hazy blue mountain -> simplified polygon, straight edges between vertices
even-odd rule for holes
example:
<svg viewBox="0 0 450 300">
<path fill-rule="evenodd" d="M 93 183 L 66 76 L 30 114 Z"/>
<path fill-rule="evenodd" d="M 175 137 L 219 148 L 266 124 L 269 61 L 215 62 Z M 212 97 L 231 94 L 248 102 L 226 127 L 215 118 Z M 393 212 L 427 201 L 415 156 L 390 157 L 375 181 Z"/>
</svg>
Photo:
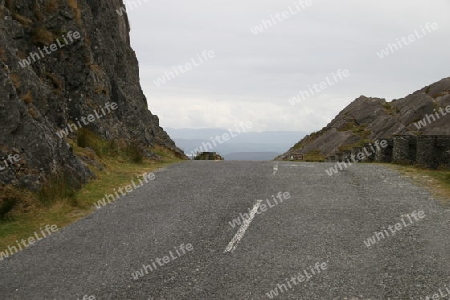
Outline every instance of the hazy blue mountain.
<svg viewBox="0 0 450 300">
<path fill-rule="evenodd" d="M 229 133 L 228 129 L 213 128 L 193 129 L 185 128 L 181 129 L 165 128 L 169 135 L 182 150 L 188 155 L 197 151 L 201 152 L 206 151 L 212 151 L 217 152 L 223 156 L 227 160 L 269 160 L 284 152 L 294 143 L 306 135 L 304 132 L 288 131 L 245 132 L 238 134 L 233 130 L 234 137 L 230 137 L 229 141 L 222 141 L 222 143 L 215 141 L 215 145 L 211 139 L 215 139 L 216 135 L 221 136 L 225 133 Z"/>
</svg>

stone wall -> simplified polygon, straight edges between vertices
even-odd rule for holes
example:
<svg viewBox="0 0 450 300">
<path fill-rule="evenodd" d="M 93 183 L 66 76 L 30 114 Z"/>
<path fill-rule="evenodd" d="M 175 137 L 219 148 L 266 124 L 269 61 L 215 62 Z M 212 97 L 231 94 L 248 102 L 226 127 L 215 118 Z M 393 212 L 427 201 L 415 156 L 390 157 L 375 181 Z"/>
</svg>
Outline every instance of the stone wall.
<svg viewBox="0 0 450 300">
<path fill-rule="evenodd" d="M 450 136 L 442 135 L 424 135 L 420 136 L 404 135 L 400 135 L 398 136 L 394 136 L 393 159 L 393 163 L 406 164 L 413 164 L 422 167 L 435 169 L 439 167 L 450 167 Z"/>
<path fill-rule="evenodd" d="M 417 137 L 417 145 L 416 164 L 422 167 L 433 168 L 435 169 L 441 166 L 450 167 L 450 136 L 444 136 L 429 135 L 425 136 L 421 136 Z"/>
<path fill-rule="evenodd" d="M 350 150 L 344 150 L 343 153 L 343 161 L 351 160 L 352 151 Z"/>
<path fill-rule="evenodd" d="M 371 162 L 375 161 L 375 159 L 376 151 L 375 153 L 372 151 L 368 149 L 370 149 L 375 146 L 369 143 L 365 143 L 363 147 L 362 147 L 360 152 L 361 152 L 365 153 L 364 149 L 368 150 L 370 151 L 368 151 L 370 155 L 365 156 L 365 158 L 361 161 L 367 162 Z"/>
<path fill-rule="evenodd" d="M 382 140 L 386 140 L 388 144 L 387 147 L 383 148 L 382 148 L 376 152 L 375 156 L 373 161 L 377 162 L 386 163 L 392 163 L 393 159 L 393 153 L 394 143 L 393 139 L 380 139 Z"/>
<path fill-rule="evenodd" d="M 412 135 L 400 135 L 394 136 L 393 161 L 394 163 L 403 164 L 414 164 L 416 160 L 417 152 L 417 137 Z"/>
<path fill-rule="evenodd" d="M 343 160 L 343 153 L 341 152 L 336 152 L 335 154 L 335 158 L 336 162 L 342 162 Z"/>
<path fill-rule="evenodd" d="M 422 167 L 435 169 L 439 167 L 445 167 L 450 168 L 450 135 L 424 135 L 420 136 L 408 135 L 397 135 L 390 139 L 381 139 L 378 141 L 386 140 L 388 144 L 387 147 L 380 147 L 374 155 L 367 156 L 363 161 L 370 162 L 394 163 L 412 165 L 416 165 Z M 364 147 L 355 147 L 350 151 L 337 152 L 333 155 L 328 156 L 328 162 L 341 162 L 350 160 L 352 156 L 356 157 L 359 153 L 364 152 L 364 148 L 371 149 L 376 146 L 369 144 L 365 144 Z"/>
</svg>

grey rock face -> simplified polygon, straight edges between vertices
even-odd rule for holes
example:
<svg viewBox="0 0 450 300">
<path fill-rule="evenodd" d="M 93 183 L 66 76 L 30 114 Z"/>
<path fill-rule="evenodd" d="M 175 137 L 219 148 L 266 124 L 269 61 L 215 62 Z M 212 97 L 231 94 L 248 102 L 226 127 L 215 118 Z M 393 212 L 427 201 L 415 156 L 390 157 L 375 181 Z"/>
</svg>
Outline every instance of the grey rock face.
<svg viewBox="0 0 450 300">
<path fill-rule="evenodd" d="M 357 99 L 340 112 L 328 125 L 318 132 L 306 137 L 277 159 L 283 159 L 297 152 L 307 153 L 312 151 L 319 150 L 325 156 L 333 155 L 337 152 L 341 152 L 343 146 L 352 147 L 360 147 L 367 141 L 373 141 L 378 139 L 391 138 L 396 135 L 450 135 L 450 116 L 444 116 L 438 109 L 445 109 L 450 103 L 450 78 L 446 78 L 405 97 L 388 103 L 384 99 L 374 98 L 369 98 L 362 96 Z M 418 126 L 417 121 L 427 121 L 425 126 Z M 398 160 L 409 159 L 402 157 L 398 152 Z"/>
<path fill-rule="evenodd" d="M 146 99 L 139 84 L 138 62 L 129 42 L 129 25 L 126 14 L 120 15 L 115 11 L 124 5 L 121 0 L 94 0 L 44 1 L 17 0 L 13 1 L 0 1 L 0 106 L 0 167 L 7 165 L 1 162 L 10 155 L 20 155 L 20 160 L 0 171 L 0 184 L 11 184 L 37 190 L 51 174 L 65 174 L 77 187 L 93 176 L 80 158 L 74 155 L 69 144 L 55 133 L 80 120 L 112 103 L 117 103 L 117 109 L 83 126 L 108 140 L 118 139 L 146 146 L 160 146 L 170 149 L 181 158 L 187 158 L 159 125 L 159 119 L 148 110 Z M 26 58 L 31 58 L 29 65 L 23 62 Z M 80 35 L 78 39 L 73 36 L 77 31 Z M 72 137 L 76 134 L 69 132 Z"/>
</svg>

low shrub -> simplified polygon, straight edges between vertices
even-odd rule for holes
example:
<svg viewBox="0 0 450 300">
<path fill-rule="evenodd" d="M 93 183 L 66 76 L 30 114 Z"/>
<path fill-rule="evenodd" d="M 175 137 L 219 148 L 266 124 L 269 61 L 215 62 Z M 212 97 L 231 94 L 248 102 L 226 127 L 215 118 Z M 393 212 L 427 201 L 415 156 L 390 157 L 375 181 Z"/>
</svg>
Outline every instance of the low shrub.
<svg viewBox="0 0 450 300">
<path fill-rule="evenodd" d="M 139 164 L 143 163 L 143 162 L 145 155 L 143 150 L 139 143 L 135 142 L 131 142 L 133 143 L 128 144 L 125 149 L 125 154 L 131 161 L 131 162 Z"/>
<path fill-rule="evenodd" d="M 14 218 L 14 213 L 19 210 L 26 210 L 32 200 L 29 194 L 18 190 L 11 186 L 0 186 L 0 221 L 10 220 Z"/>
<path fill-rule="evenodd" d="M 51 175 L 47 181 L 38 193 L 37 192 L 38 199 L 42 205 L 46 206 L 50 206 L 59 200 L 67 200 L 71 205 L 76 206 L 77 203 L 75 197 L 76 189 L 71 183 L 70 177 L 65 174 L 55 174 Z"/>
<path fill-rule="evenodd" d="M 117 144 L 113 141 L 107 141 L 103 139 L 93 132 L 88 129 L 84 128 L 80 128 L 77 132 L 77 146 L 84 148 L 90 147 L 96 154 L 96 155 L 100 157 L 108 155 L 112 155 L 117 154 Z"/>
</svg>

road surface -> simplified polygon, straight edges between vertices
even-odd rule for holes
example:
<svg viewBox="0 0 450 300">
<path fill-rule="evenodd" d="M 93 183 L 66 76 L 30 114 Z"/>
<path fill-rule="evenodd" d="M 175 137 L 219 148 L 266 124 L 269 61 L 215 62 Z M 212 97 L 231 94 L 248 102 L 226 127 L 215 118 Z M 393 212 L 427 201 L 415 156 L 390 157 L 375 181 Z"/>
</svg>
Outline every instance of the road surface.
<svg viewBox="0 0 450 300">
<path fill-rule="evenodd" d="M 333 164 L 274 162 L 229 162 L 193 161 L 173 165 L 157 172 L 155 180 L 74 224 L 64 228 L 0 263 L 0 299 L 109 299 L 366 299 L 424 299 L 438 293 L 440 298 L 450 293 L 450 214 L 448 209 L 439 205 L 428 192 L 412 184 L 409 179 L 381 165 L 359 163 L 330 177 L 324 171 Z"/>
</svg>

